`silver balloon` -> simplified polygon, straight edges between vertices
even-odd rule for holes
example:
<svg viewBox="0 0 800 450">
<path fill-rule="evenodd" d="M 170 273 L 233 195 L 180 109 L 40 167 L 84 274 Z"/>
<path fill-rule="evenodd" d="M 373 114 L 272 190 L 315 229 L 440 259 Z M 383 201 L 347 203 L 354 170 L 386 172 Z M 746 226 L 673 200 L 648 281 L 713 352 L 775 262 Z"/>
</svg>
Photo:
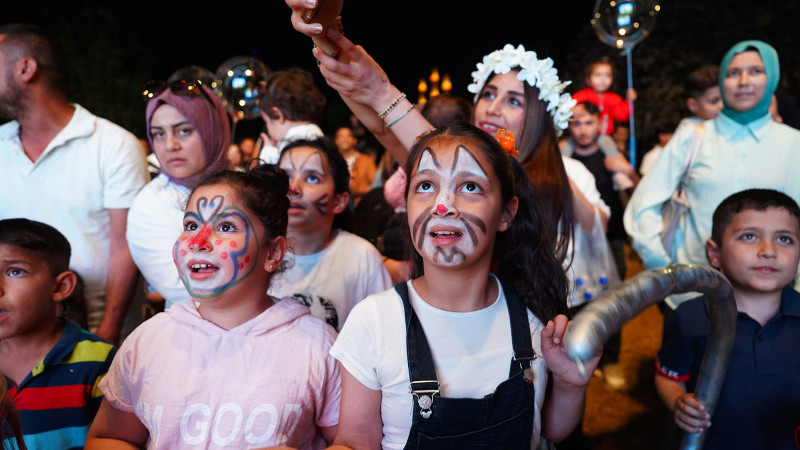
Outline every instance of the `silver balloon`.
<svg viewBox="0 0 800 450">
<path fill-rule="evenodd" d="M 198 81 L 210 87 L 212 87 L 216 81 L 216 76 L 209 70 L 203 67 L 195 65 L 191 65 L 177 70 L 171 74 L 167 81 L 168 82 L 173 82 L 183 80 L 191 82 Z"/>
<path fill-rule="evenodd" d="M 621 49 L 630 49 L 651 33 L 657 15 L 660 10 L 660 6 L 656 1 L 650 0 L 597 0 L 591 23 L 596 33 L 602 42 L 613 47 Z"/>
<path fill-rule="evenodd" d="M 255 57 L 238 56 L 229 59 L 220 65 L 216 72 L 217 85 L 215 89 L 231 115 L 238 119 L 251 119 L 259 117 L 259 110 L 258 105 L 261 91 L 269 71 L 266 65 Z"/>
</svg>

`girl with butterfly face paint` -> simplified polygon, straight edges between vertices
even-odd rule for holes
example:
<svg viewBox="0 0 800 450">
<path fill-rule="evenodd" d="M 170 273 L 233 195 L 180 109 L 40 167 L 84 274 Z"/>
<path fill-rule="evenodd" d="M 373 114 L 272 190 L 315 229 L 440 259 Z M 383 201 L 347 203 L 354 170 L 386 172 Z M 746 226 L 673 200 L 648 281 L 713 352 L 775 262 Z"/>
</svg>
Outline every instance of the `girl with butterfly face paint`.
<svg viewBox="0 0 800 450">
<path fill-rule="evenodd" d="M 568 321 L 565 315 L 568 282 L 539 219 L 531 186 L 520 164 L 507 155 L 496 139 L 470 124 L 454 124 L 422 136 L 412 150 L 405 168 L 407 173 L 406 200 L 415 269 L 414 279 L 357 303 L 331 351 L 342 367 L 342 403 L 337 441 L 345 447 L 398 449 L 457 448 L 521 448 L 536 447 L 541 436 L 560 441 L 577 425 L 582 413 L 588 379 L 583 379 L 560 347 Z M 600 355 L 591 361 L 589 370 L 594 370 Z M 552 377 L 547 396 L 548 377 Z"/>
<path fill-rule="evenodd" d="M 308 309 L 290 298 L 279 300 L 267 294 L 274 273 L 280 270 L 287 245 L 288 176 L 273 165 L 260 165 L 246 172 L 224 171 L 209 175 L 194 188 L 186 208 L 182 233 L 173 247 L 174 263 L 192 299 L 147 320 L 126 339 L 118 352 L 124 356 L 115 360 L 99 387 L 106 396 L 91 429 L 87 446 L 118 440 L 155 448 L 175 448 L 192 446 L 246 448 L 281 446 L 322 449 L 333 440 L 338 422 L 340 384 L 338 367 L 329 352 L 336 333 L 327 325 L 312 317 Z M 202 427 L 201 423 L 214 423 L 213 427 Z"/>
</svg>

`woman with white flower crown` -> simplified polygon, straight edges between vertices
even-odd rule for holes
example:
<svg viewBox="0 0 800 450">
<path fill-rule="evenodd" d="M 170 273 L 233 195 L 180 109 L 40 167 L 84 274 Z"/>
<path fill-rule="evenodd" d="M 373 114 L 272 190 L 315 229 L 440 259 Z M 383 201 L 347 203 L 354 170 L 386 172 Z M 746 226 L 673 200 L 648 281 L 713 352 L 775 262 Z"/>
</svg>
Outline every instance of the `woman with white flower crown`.
<svg viewBox="0 0 800 450">
<path fill-rule="evenodd" d="M 475 95 L 472 123 L 492 135 L 500 128 L 510 131 L 518 144 L 517 160 L 521 163 L 537 193 L 537 205 L 551 235 L 549 239 L 557 255 L 569 266 L 573 254 L 583 253 L 572 246 L 579 227 L 590 236 L 596 224 L 606 230 L 610 209 L 602 200 L 596 188 L 594 177 L 583 164 L 569 157 L 562 157 L 558 145 L 558 136 L 566 128 L 575 102 L 564 90 L 571 82 L 560 80 L 551 58 L 539 58 L 535 52 L 508 44 L 484 57 L 472 74 L 473 82 L 467 89 Z M 310 36 L 316 45 L 313 50 L 327 83 L 338 92 L 359 119 L 402 166 L 417 137 L 433 128 L 411 101 L 391 83 L 385 73 L 361 46 L 356 46 L 335 29 L 302 19 L 309 6 L 305 0 L 285 0 L 293 10 L 292 21 L 295 29 Z M 577 306 L 582 300 L 573 292 L 569 305 Z M 404 177 L 404 172 L 398 170 L 394 177 Z M 325 48 L 336 48 L 332 55 Z M 324 5 L 329 9 L 334 0 Z M 575 276 L 570 269 L 570 279 Z"/>
</svg>

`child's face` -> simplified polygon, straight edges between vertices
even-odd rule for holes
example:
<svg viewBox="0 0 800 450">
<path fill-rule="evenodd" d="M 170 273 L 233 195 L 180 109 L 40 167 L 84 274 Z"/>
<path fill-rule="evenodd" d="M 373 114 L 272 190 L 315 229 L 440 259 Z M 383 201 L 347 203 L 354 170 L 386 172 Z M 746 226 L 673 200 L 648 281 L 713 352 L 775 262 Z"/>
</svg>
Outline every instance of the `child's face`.
<svg viewBox="0 0 800 450">
<path fill-rule="evenodd" d="M 463 266 L 470 263 L 491 261 L 495 234 L 509 227 L 514 214 L 508 212 L 502 200 L 499 180 L 486 159 L 473 143 L 456 142 L 452 139 L 434 139 L 423 152 L 410 178 L 407 208 L 413 245 L 427 263 L 449 267 Z"/>
<path fill-rule="evenodd" d="M 173 106 L 165 104 L 158 107 L 152 115 L 150 125 L 150 134 L 152 141 L 153 149 L 157 156 L 162 169 L 174 177 L 181 179 L 190 177 L 200 172 L 205 168 L 206 160 L 203 144 L 199 134 L 192 124 Z"/>
<path fill-rule="evenodd" d="M 784 208 L 771 207 L 762 211 L 746 209 L 736 214 L 726 228 L 719 246 L 710 240 L 706 247 L 710 264 L 721 271 L 728 278 L 735 290 L 757 293 L 778 292 L 791 282 L 797 271 L 800 258 L 800 236 L 798 230 L 798 221 Z"/>
<path fill-rule="evenodd" d="M 10 244 L 0 244 L 0 303 L 0 340 L 35 332 L 45 322 L 54 320 L 56 313 L 53 294 L 56 290 L 56 283 L 47 264 L 28 250 Z"/>
<path fill-rule="evenodd" d="M 173 254 L 179 275 L 193 298 L 204 299 L 216 297 L 244 281 L 261 263 L 261 244 L 264 239 L 264 231 L 258 220 L 252 220 L 250 212 L 242 205 L 238 195 L 233 188 L 223 184 L 198 187 L 192 195 L 186 208 L 183 224 L 183 231 L 174 245 Z"/>
<path fill-rule="evenodd" d="M 754 51 L 745 51 L 735 56 L 729 64 L 723 84 L 723 94 L 728 105 L 736 111 L 745 112 L 756 106 L 764 95 L 767 82 L 767 76 L 763 61 L 758 52 Z"/>
<path fill-rule="evenodd" d="M 526 105 L 523 82 L 517 78 L 518 71 L 509 71 L 508 73 L 494 75 L 485 85 L 475 105 L 474 112 L 474 125 L 494 136 L 500 128 L 504 128 L 516 136 L 520 136 L 524 126 L 526 111 Z"/>
<path fill-rule="evenodd" d="M 705 90 L 701 96 L 697 98 L 690 98 L 687 103 L 689 110 L 700 119 L 705 120 L 710 120 L 716 117 L 720 112 L 723 106 L 720 90 L 718 86 L 714 86 Z"/>
<path fill-rule="evenodd" d="M 324 153 L 314 147 L 295 147 L 283 153 L 278 166 L 286 172 L 290 180 L 289 193 L 290 207 L 288 213 L 288 227 L 291 232 L 309 233 L 331 227 L 336 214 L 341 213 L 346 206 L 348 199 L 346 194 L 336 194 L 334 177 L 329 169 L 328 160 Z"/>
<path fill-rule="evenodd" d="M 601 93 L 605 92 L 609 90 L 613 81 L 612 68 L 609 64 L 604 63 L 600 63 L 594 65 L 586 83 L 595 91 Z"/>
</svg>

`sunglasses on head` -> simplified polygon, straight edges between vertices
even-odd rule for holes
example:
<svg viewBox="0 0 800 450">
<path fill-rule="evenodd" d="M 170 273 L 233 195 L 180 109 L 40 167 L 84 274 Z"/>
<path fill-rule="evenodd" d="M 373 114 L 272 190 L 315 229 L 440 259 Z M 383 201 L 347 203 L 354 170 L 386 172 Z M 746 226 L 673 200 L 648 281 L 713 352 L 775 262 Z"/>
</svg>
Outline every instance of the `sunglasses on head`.
<svg viewBox="0 0 800 450">
<path fill-rule="evenodd" d="M 158 96 L 168 89 L 175 95 L 187 96 L 191 97 L 201 95 L 209 99 L 206 93 L 202 88 L 203 83 L 198 80 L 191 81 L 183 80 L 178 80 L 172 82 L 156 81 L 152 81 L 145 84 L 142 90 L 143 99 L 147 102 L 153 98 Z"/>
</svg>

